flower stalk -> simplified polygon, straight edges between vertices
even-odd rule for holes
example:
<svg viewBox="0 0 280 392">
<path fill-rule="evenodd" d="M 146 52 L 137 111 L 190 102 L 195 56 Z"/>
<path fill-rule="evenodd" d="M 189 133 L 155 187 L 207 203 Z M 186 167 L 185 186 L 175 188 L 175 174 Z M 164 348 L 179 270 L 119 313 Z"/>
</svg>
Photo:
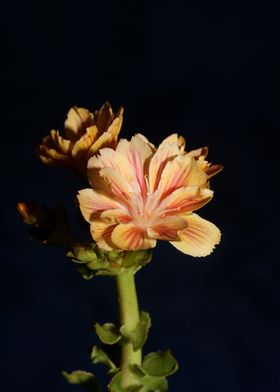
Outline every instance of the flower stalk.
<svg viewBox="0 0 280 392">
<path fill-rule="evenodd" d="M 120 324 L 121 326 L 125 325 L 128 331 L 132 332 L 136 327 L 140 320 L 138 302 L 134 276 L 134 272 L 130 269 L 121 273 L 116 276 L 120 316 Z M 123 387 L 127 387 L 133 384 L 134 376 L 130 370 L 131 365 L 141 365 L 142 356 L 142 352 L 141 348 L 135 351 L 134 351 L 132 342 L 128 340 L 124 340 L 122 343 L 121 352 L 121 361 L 122 383 Z"/>
</svg>

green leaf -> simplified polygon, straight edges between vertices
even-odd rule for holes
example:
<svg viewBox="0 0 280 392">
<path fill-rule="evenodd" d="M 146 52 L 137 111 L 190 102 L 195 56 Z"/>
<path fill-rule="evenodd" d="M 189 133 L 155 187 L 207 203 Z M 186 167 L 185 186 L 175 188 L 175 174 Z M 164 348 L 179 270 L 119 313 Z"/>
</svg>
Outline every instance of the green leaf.
<svg viewBox="0 0 280 392">
<path fill-rule="evenodd" d="M 129 331 L 129 330 L 126 326 L 126 325 L 121 326 L 120 331 L 122 336 L 127 339 L 131 341 L 133 346 L 133 350 L 136 351 L 142 347 L 146 341 L 148 336 L 148 332 L 151 325 L 151 319 L 148 313 L 143 311 L 141 311 L 140 316 L 140 320 L 136 327 L 133 331 Z"/>
<path fill-rule="evenodd" d="M 138 384 L 132 385 L 128 387 L 124 388 L 121 384 L 122 377 L 122 373 L 120 372 L 113 377 L 109 385 L 108 384 L 109 392 L 142 392 L 142 386 Z"/>
<path fill-rule="evenodd" d="M 121 338 L 121 336 L 119 332 L 117 327 L 114 324 L 110 323 L 106 323 L 102 325 L 98 324 L 100 323 L 95 323 L 94 327 L 97 334 L 99 338 L 103 343 L 111 345 L 117 343 Z"/>
<path fill-rule="evenodd" d="M 68 373 L 64 371 L 62 373 L 63 375 L 70 384 L 80 385 L 84 387 L 88 392 L 101 392 L 101 389 L 99 384 L 97 380 L 93 374 L 89 372 L 80 370 L 76 370 L 78 371 L 73 371 L 72 373 Z"/>
<path fill-rule="evenodd" d="M 169 350 L 165 351 L 160 351 L 153 353 L 149 354 L 144 358 L 142 368 L 147 375 L 159 377 L 171 375 L 177 371 L 178 367 L 177 361 L 175 359 L 171 354 Z"/>
<path fill-rule="evenodd" d="M 91 359 L 94 365 L 95 364 L 101 363 L 109 367 L 111 370 L 116 371 L 117 369 L 117 368 L 103 349 L 97 346 L 93 346 L 91 353 Z"/>
</svg>

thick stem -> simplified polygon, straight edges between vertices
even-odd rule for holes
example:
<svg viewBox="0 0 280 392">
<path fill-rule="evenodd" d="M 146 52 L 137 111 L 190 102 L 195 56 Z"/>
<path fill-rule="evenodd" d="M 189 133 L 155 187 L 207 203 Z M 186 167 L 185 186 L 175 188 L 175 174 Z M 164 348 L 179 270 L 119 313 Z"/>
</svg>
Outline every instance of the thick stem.
<svg viewBox="0 0 280 392">
<path fill-rule="evenodd" d="M 117 280 L 118 296 L 120 308 L 120 324 L 126 326 L 128 330 L 132 331 L 137 325 L 139 321 L 139 312 L 137 296 L 134 277 L 134 273 L 128 270 L 119 274 L 116 278 Z M 122 380 L 123 387 L 125 387 L 133 384 L 134 377 L 129 370 L 130 365 L 135 364 L 141 365 L 142 356 L 141 349 L 133 351 L 132 343 L 125 341 L 122 344 L 121 362 Z"/>
</svg>

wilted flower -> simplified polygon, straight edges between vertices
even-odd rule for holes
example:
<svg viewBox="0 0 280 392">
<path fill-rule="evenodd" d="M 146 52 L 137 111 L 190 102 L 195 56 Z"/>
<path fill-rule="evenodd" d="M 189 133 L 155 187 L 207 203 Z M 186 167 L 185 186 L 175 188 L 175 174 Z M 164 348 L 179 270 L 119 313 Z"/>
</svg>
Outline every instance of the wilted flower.
<svg viewBox="0 0 280 392">
<path fill-rule="evenodd" d="M 117 138 L 122 124 L 123 116 L 123 108 L 120 108 L 116 114 L 114 114 L 110 105 L 107 101 L 99 110 L 92 113 L 86 109 L 82 108 L 74 107 L 69 110 L 64 126 L 65 130 L 63 137 L 57 130 L 52 130 L 49 135 L 43 138 L 42 143 L 37 149 L 37 153 L 41 161 L 45 164 L 53 166 L 70 168 L 86 179 L 87 164 L 88 159 L 98 152 L 100 148 L 107 147 L 115 148 L 117 142 Z"/>
<path fill-rule="evenodd" d="M 78 197 L 81 211 L 86 221 L 90 223 L 92 237 L 100 248 L 107 250 L 126 250 L 147 249 L 155 246 L 157 240 L 167 240 L 178 249 L 184 253 L 194 256 L 205 256 L 211 253 L 216 244 L 220 242 L 220 231 L 214 224 L 198 216 L 194 212 L 210 201 L 213 196 L 213 191 L 209 189 L 208 179 L 223 168 L 219 165 L 212 166 L 206 160 L 207 148 L 185 152 L 185 141 L 175 133 L 163 141 L 157 149 L 143 136 L 138 133 L 131 141 L 121 140 L 115 150 L 108 148 L 100 149 L 100 155 L 91 158 L 88 163 L 88 178 L 93 189 L 84 189 L 79 192 Z"/>
<path fill-rule="evenodd" d="M 29 226 L 29 232 L 31 239 L 38 241 L 43 244 L 48 245 L 58 245 L 67 246 L 71 245 L 73 239 L 70 230 L 67 216 L 63 207 L 49 208 L 36 203 L 17 202 L 17 209 L 22 218 L 23 222 Z"/>
</svg>

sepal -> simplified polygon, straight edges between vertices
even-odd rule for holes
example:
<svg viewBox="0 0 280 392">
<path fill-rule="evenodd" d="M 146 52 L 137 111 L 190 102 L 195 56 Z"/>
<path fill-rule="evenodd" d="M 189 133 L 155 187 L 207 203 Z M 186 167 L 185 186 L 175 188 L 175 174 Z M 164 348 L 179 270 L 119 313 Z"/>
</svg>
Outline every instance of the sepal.
<svg viewBox="0 0 280 392">
<path fill-rule="evenodd" d="M 152 249 L 133 251 L 105 251 L 97 247 L 95 243 L 87 244 L 75 243 L 67 254 L 68 257 L 72 258 L 74 263 L 78 264 L 78 270 L 85 279 L 90 279 L 97 275 L 108 276 L 115 276 L 127 270 L 130 270 L 135 273 L 136 272 L 150 261 L 152 257 Z"/>
</svg>

